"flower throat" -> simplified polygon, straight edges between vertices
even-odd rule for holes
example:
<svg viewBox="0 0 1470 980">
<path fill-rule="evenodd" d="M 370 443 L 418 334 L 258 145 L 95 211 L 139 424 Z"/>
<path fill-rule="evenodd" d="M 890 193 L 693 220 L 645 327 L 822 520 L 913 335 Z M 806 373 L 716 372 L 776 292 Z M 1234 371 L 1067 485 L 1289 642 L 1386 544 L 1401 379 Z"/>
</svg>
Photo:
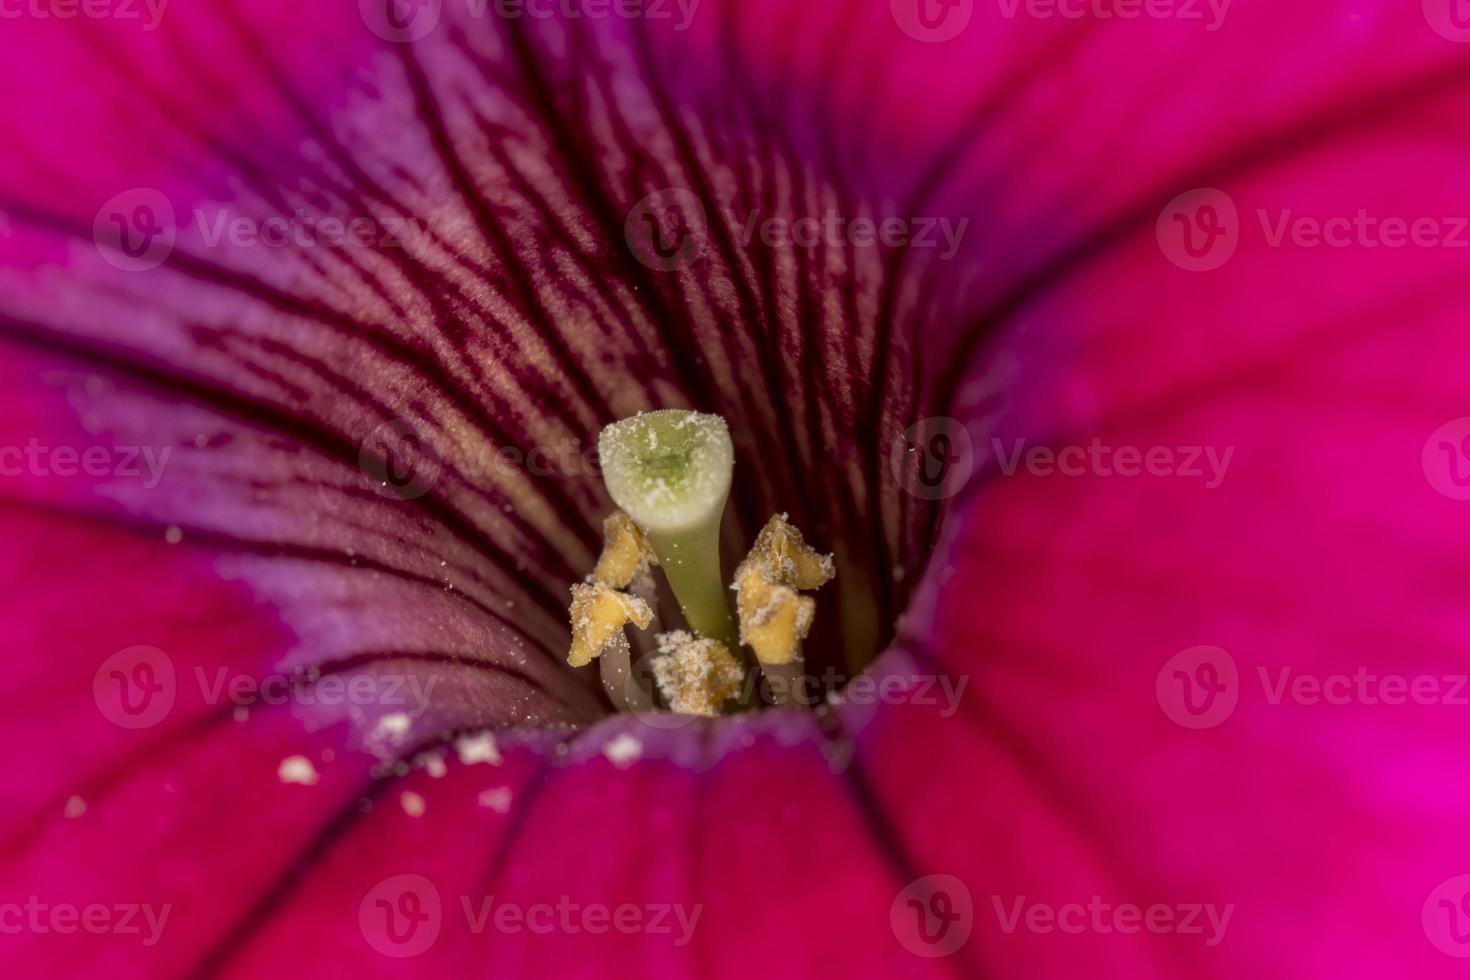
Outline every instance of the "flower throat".
<svg viewBox="0 0 1470 980">
<path fill-rule="evenodd" d="M 727 425 L 720 416 L 681 410 L 641 413 L 606 427 L 598 439 L 604 479 L 618 510 L 604 520 L 604 551 L 585 582 L 572 586 L 570 665 L 582 668 L 597 659 L 604 688 L 616 708 L 633 711 L 655 709 L 654 689 L 670 710 L 711 717 L 756 706 L 747 680 L 758 669 L 776 705 L 810 705 L 816 696 L 804 673 L 802 646 L 816 616 L 816 600 L 801 593 L 818 589 L 835 576 L 832 556 L 815 553 L 783 514 L 771 517 L 728 585 L 721 576 L 720 525 L 732 483 L 735 456 Z M 690 629 L 657 632 L 658 584 L 654 569 L 659 571 Z M 645 686 L 642 674 L 634 669 L 635 644 L 641 661 L 650 662 L 653 686 Z M 734 616 L 728 597 L 734 591 Z"/>
</svg>

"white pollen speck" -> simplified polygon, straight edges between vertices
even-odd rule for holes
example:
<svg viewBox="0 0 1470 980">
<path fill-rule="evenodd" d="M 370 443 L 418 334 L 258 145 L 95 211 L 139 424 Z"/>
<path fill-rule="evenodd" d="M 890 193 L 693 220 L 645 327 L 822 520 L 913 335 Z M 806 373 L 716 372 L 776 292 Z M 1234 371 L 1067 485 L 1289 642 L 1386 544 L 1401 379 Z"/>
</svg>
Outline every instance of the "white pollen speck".
<svg viewBox="0 0 1470 980">
<path fill-rule="evenodd" d="M 467 765 L 479 763 L 486 763 L 492 765 L 500 765 L 503 760 L 493 735 L 489 732 L 483 732 L 473 736 L 461 736 L 455 744 L 461 763 Z"/>
<path fill-rule="evenodd" d="M 170 526 L 165 530 L 164 537 L 165 542 L 171 545 L 177 544 L 181 542 L 183 538 L 183 532 L 181 528 L 177 526 Z"/>
<path fill-rule="evenodd" d="M 406 734 L 411 726 L 412 720 L 408 713 L 399 712 L 381 716 L 376 723 L 375 735 L 384 736 L 400 737 Z"/>
<path fill-rule="evenodd" d="M 509 812 L 512 800 L 512 791 L 506 787 L 482 791 L 478 797 L 478 802 L 481 807 L 488 808 L 502 814 Z"/>
<path fill-rule="evenodd" d="M 303 756 L 297 755 L 286 758 L 282 761 L 278 769 L 278 777 L 282 783 L 312 786 L 318 782 L 319 776 L 311 761 Z"/>
<path fill-rule="evenodd" d="M 426 809 L 426 804 L 422 796 L 411 791 L 404 791 L 401 796 L 401 804 L 403 809 L 409 816 L 414 817 L 422 816 Z"/>
<path fill-rule="evenodd" d="M 233 710 L 233 717 L 236 722 L 243 722 L 249 719 L 249 708 L 243 705 L 238 705 Z"/>
<path fill-rule="evenodd" d="M 633 736 L 625 733 L 619 735 L 604 746 L 603 755 L 619 768 L 626 768 L 642 756 L 643 744 Z"/>
<path fill-rule="evenodd" d="M 81 816 L 86 812 L 87 806 L 86 802 L 79 796 L 73 795 L 68 798 L 65 804 L 64 811 L 65 817 L 69 819 L 75 819 Z"/>
<path fill-rule="evenodd" d="M 436 754 L 429 754 L 422 757 L 422 764 L 428 775 L 432 778 L 441 778 L 447 773 L 447 768 L 443 758 Z"/>
</svg>

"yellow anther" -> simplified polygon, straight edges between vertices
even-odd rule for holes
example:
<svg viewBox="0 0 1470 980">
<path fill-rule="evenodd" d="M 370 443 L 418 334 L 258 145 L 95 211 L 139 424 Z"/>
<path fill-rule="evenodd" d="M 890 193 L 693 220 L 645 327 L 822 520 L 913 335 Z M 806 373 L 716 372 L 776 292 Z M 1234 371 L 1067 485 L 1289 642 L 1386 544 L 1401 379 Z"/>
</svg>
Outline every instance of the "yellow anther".
<svg viewBox="0 0 1470 980">
<path fill-rule="evenodd" d="M 786 513 L 771 518 L 760 533 L 746 561 L 759 561 L 767 568 L 767 579 L 774 583 L 805 591 L 816 590 L 836 576 L 831 555 L 820 555 L 806 544 L 799 530 L 789 523 Z"/>
<path fill-rule="evenodd" d="M 623 627 L 631 621 L 639 630 L 648 628 L 653 618 L 653 613 L 648 603 L 642 599 L 601 584 L 579 584 L 573 586 L 570 614 L 572 631 L 572 642 L 567 662 L 575 667 L 585 666 L 601 655 L 606 648 L 617 639 L 623 637 Z"/>
<path fill-rule="evenodd" d="M 658 641 L 660 656 L 653 661 L 654 678 L 670 707 L 675 712 L 713 717 L 718 716 L 724 703 L 738 694 L 744 679 L 744 672 L 739 663 L 727 647 L 716 640 L 697 636 L 684 630 L 660 635 Z"/>
<path fill-rule="evenodd" d="M 816 589 L 835 575 L 831 556 L 820 555 L 806 545 L 799 531 L 790 524 L 784 514 L 772 518 L 758 536 L 752 551 L 736 570 L 735 585 L 741 641 L 751 647 L 762 664 L 775 665 L 789 664 L 800 655 L 800 645 L 809 632 L 815 617 L 815 600 L 798 595 L 797 589 Z"/>
<path fill-rule="evenodd" d="M 592 576 L 594 582 L 625 590 L 641 572 L 657 562 L 653 549 L 641 531 L 626 513 L 618 509 L 603 521 L 604 547 Z"/>
<path fill-rule="evenodd" d="M 815 600 L 797 595 L 795 590 L 785 586 L 772 585 L 759 568 L 742 566 L 736 577 L 737 604 L 741 641 L 752 648 L 759 660 L 766 664 L 787 664 L 798 655 L 801 643 L 809 632 L 815 615 Z"/>
</svg>

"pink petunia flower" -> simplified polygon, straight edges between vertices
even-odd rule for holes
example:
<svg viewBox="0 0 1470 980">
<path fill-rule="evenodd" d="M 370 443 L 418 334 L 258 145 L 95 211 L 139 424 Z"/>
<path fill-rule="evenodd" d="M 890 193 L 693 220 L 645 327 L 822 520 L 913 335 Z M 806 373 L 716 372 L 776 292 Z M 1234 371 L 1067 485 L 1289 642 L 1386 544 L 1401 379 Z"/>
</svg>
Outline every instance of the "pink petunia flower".
<svg viewBox="0 0 1470 980">
<path fill-rule="evenodd" d="M 1346 3 L 1128 0 L 367 0 L 304 5 L 274 0 L 29 0 L 0 7 L 0 575 L 7 669 L 0 676 L 0 961 L 7 976 L 542 976 L 1431 977 L 1456 975 L 1470 952 L 1467 624 L 1459 586 L 1470 523 L 1470 337 L 1465 328 L 1470 20 L 1462 0 Z M 567 666 L 567 591 L 594 567 L 611 503 L 593 447 L 609 422 L 667 406 L 726 418 L 737 458 L 724 538 L 729 566 L 778 512 L 836 560 L 804 649 L 820 703 L 712 717 L 616 710 L 595 669 Z"/>
</svg>

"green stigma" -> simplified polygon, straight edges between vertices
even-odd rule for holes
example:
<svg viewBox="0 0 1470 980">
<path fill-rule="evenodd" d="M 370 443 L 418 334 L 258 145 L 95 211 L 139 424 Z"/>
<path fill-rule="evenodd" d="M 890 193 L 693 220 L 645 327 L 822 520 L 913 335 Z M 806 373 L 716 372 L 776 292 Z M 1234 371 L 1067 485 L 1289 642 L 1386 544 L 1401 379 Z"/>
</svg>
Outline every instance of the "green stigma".
<svg viewBox="0 0 1470 980">
<path fill-rule="evenodd" d="M 632 519 L 647 538 L 691 629 L 737 650 L 738 638 L 727 602 L 719 555 L 720 524 L 732 482 L 734 454 L 727 424 L 721 416 L 684 410 L 661 410 L 637 415 L 605 427 L 598 440 L 604 480 L 615 503 Z"/>
</svg>

